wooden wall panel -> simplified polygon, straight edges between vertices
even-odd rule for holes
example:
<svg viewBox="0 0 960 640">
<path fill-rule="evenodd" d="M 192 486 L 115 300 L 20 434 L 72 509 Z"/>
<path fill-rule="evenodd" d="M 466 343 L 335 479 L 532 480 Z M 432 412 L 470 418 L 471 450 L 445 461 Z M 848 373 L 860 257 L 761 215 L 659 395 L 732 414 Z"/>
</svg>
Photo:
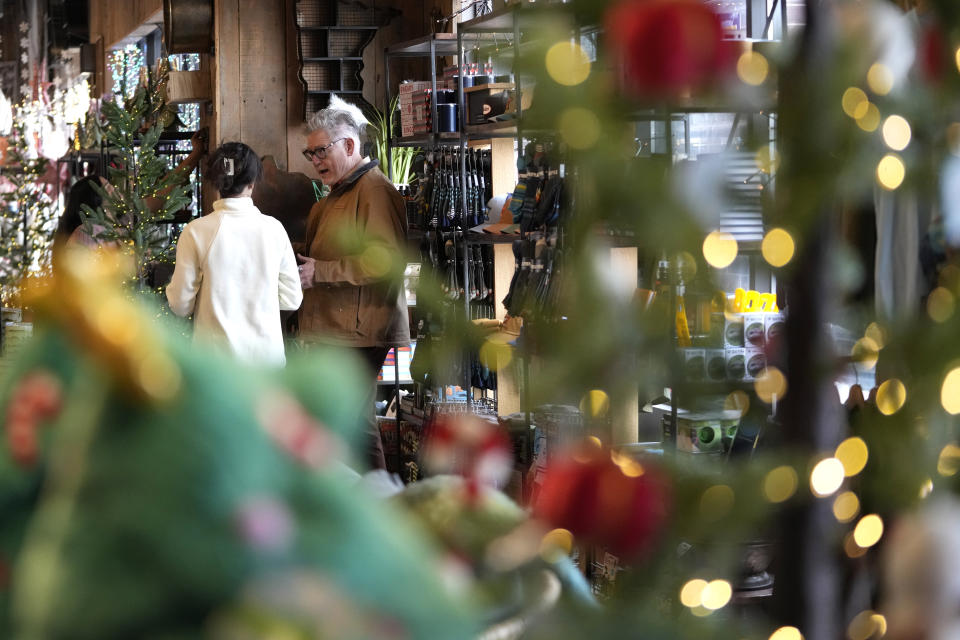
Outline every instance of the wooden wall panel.
<svg viewBox="0 0 960 640">
<path fill-rule="evenodd" d="M 163 8 L 162 0 L 95 0 L 89 4 L 89 25 L 91 42 L 95 42 L 99 37 L 103 37 L 105 47 L 109 49 L 116 45 Z"/>
<path fill-rule="evenodd" d="M 276 158 L 280 167 L 292 172 L 300 172 L 312 178 L 316 177 L 312 164 L 302 156 L 301 150 L 306 147 L 306 136 L 304 118 L 304 92 L 299 77 L 299 54 L 297 36 L 295 25 L 295 8 L 296 0 L 285 0 L 285 14 L 284 18 L 286 38 L 286 75 L 287 117 L 286 126 L 287 154 L 285 167 L 281 162 L 281 158 Z"/>
<path fill-rule="evenodd" d="M 241 140 L 240 67 L 239 49 L 240 43 L 240 23 L 239 0 L 215 0 L 215 54 L 211 72 L 213 75 L 212 82 L 215 111 L 211 144 L 211 148 L 230 140 Z"/>
<path fill-rule="evenodd" d="M 280 162 L 287 157 L 286 131 L 285 48 L 285 29 L 283 17 L 284 2 L 263 2 L 259 0 L 240 0 L 239 58 L 240 74 L 240 88 L 238 97 L 241 107 L 241 140 L 250 146 L 262 156 L 271 155 Z"/>
<path fill-rule="evenodd" d="M 155 20 L 158 12 L 162 15 L 163 0 L 95 0 L 89 3 L 89 18 L 88 22 L 90 42 L 95 43 L 101 42 L 102 50 L 98 56 L 95 87 L 101 94 L 109 91 L 109 75 L 106 70 L 106 60 L 111 49 L 117 46 L 134 31 L 146 22 Z"/>
</svg>

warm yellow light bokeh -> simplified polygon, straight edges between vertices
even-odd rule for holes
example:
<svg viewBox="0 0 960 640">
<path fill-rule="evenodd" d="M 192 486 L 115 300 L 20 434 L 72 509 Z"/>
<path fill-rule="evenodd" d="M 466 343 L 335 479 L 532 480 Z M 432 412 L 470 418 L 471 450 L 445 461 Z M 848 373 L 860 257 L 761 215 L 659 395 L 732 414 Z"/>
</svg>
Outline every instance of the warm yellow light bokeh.
<svg viewBox="0 0 960 640">
<path fill-rule="evenodd" d="M 941 286 L 936 288 L 928 295 L 926 307 L 927 312 L 931 319 L 938 323 L 943 323 L 951 318 L 955 310 L 955 300 L 954 296 L 949 290 Z"/>
<path fill-rule="evenodd" d="M 865 108 L 861 105 L 863 113 L 856 118 L 857 125 L 863 130 L 867 132 L 873 132 L 879 127 L 881 119 L 881 115 L 878 108 L 875 104 L 867 102 Z"/>
<path fill-rule="evenodd" d="M 868 326 L 865 332 L 865 337 L 870 338 L 876 345 L 878 350 L 882 350 L 886 343 L 886 332 L 882 326 L 875 322 L 871 322 Z"/>
<path fill-rule="evenodd" d="M 803 636 L 797 627 L 785 626 L 777 629 L 770 635 L 769 640 L 803 640 Z"/>
<path fill-rule="evenodd" d="M 941 389 L 941 404 L 947 412 L 953 415 L 960 413 L 960 367 L 952 369 L 945 377 Z"/>
<path fill-rule="evenodd" d="M 867 550 L 859 546 L 855 541 L 853 533 L 851 532 L 844 537 L 844 545 L 843 543 L 844 551 L 849 558 L 857 558 L 866 554 Z"/>
<path fill-rule="evenodd" d="M 794 495 L 798 487 L 799 481 L 797 473 L 791 466 L 784 465 L 775 468 L 768 472 L 764 478 L 762 488 L 763 493 L 766 499 L 772 503 L 780 503 L 785 501 Z"/>
<path fill-rule="evenodd" d="M 885 143 L 888 147 L 896 151 L 902 151 L 909 145 L 912 135 L 911 127 L 907 120 L 901 116 L 897 115 L 890 115 L 884 122 L 882 128 L 882 136 Z"/>
<path fill-rule="evenodd" d="M 573 548 L 574 538 L 573 534 L 569 531 L 565 529 L 553 529 L 543 536 L 540 546 L 540 552 L 542 556 L 550 556 L 558 553 L 569 554 Z"/>
<path fill-rule="evenodd" d="M 855 616 L 848 626 L 847 633 L 848 640 L 868 640 L 873 637 L 881 637 L 885 631 L 886 624 L 882 616 L 871 610 L 865 610 Z M 881 625 L 876 618 L 883 620 L 882 626 L 883 632 L 880 631 Z"/>
<path fill-rule="evenodd" d="M 889 94 L 894 85 L 894 76 L 890 69 L 886 66 L 880 63 L 875 63 L 869 69 L 867 75 L 867 83 L 871 91 L 876 94 L 881 96 Z"/>
<path fill-rule="evenodd" d="M 561 41 L 551 46 L 546 53 L 546 67 L 548 75 L 557 83 L 566 86 L 575 86 L 584 82 L 589 76 L 591 69 L 591 64 L 588 56 L 579 44 L 568 41 Z"/>
<path fill-rule="evenodd" d="M 717 579 L 709 582 L 703 590 L 701 594 L 701 603 L 704 608 L 714 611 L 724 607 L 730 600 L 732 596 L 732 588 L 730 583 L 725 580 Z"/>
<path fill-rule="evenodd" d="M 877 363 L 880 349 L 876 342 L 870 337 L 864 337 L 855 342 L 851 351 L 851 357 L 853 361 L 861 364 L 868 369 L 872 369 Z"/>
<path fill-rule="evenodd" d="M 868 448 L 864 440 L 859 437 L 846 438 L 836 449 L 835 456 L 840 461 L 844 468 L 845 475 L 850 478 L 860 473 L 866 465 L 869 456 L 868 452 Z"/>
<path fill-rule="evenodd" d="M 746 51 L 739 57 L 736 67 L 738 76 L 744 83 L 756 86 L 762 85 L 769 75 L 769 63 L 764 55 L 751 51 Z"/>
<path fill-rule="evenodd" d="M 831 457 L 823 460 L 818 463 L 811 472 L 810 481 L 811 491 L 818 497 L 826 497 L 835 493 L 841 486 L 845 477 L 843 464 L 836 458 Z"/>
<path fill-rule="evenodd" d="M 885 616 L 878 613 L 874 613 L 870 616 L 874 623 L 876 632 L 878 636 L 882 638 L 887 632 L 887 622 Z"/>
<path fill-rule="evenodd" d="M 708 583 L 702 579 L 694 579 L 687 582 L 682 588 L 680 594 L 680 600 L 683 605 L 689 608 L 693 608 L 701 605 L 703 592 Z"/>
<path fill-rule="evenodd" d="M 876 172 L 876 177 L 878 182 L 884 189 L 891 190 L 895 190 L 902 184 L 906 174 L 906 168 L 901 158 L 893 153 L 885 155 L 878 164 Z"/>
<path fill-rule="evenodd" d="M 846 491 L 837 495 L 833 502 L 832 509 L 834 516 L 839 522 L 844 523 L 852 521 L 857 515 L 860 509 L 860 501 L 856 494 L 851 491 Z"/>
<path fill-rule="evenodd" d="M 728 485 L 715 485 L 704 491 L 701 497 L 700 504 L 700 511 L 701 515 L 705 520 L 713 522 L 719 520 L 730 513 L 735 502 L 735 493 Z"/>
<path fill-rule="evenodd" d="M 572 148 L 581 150 L 588 149 L 596 145 L 600 137 L 601 129 L 601 122 L 594 111 L 581 107 L 572 107 L 564 110 L 558 118 L 558 129 L 565 142 Z"/>
<path fill-rule="evenodd" d="M 772 174 L 776 172 L 779 167 L 780 158 L 778 153 L 774 151 L 768 146 L 762 146 L 756 153 L 754 157 L 755 164 L 759 170 L 766 174 Z"/>
<path fill-rule="evenodd" d="M 856 119 L 859 112 L 862 117 L 866 110 L 865 103 L 869 102 L 868 98 L 864 91 L 856 87 L 850 87 L 844 92 L 841 103 L 844 112 L 850 117 Z"/>
<path fill-rule="evenodd" d="M 960 447 L 953 443 L 949 443 L 941 451 L 938 457 L 937 469 L 939 474 L 943 476 L 948 477 L 955 475 L 960 471 Z"/>
<path fill-rule="evenodd" d="M 868 548 L 876 544 L 881 539 L 884 529 L 883 521 L 877 514 L 869 514 L 860 519 L 855 528 L 853 534 L 855 543 L 860 547 L 864 549 Z"/>
<path fill-rule="evenodd" d="M 513 349 L 504 339 L 496 338 L 491 338 L 486 341 L 481 346 L 478 354 L 480 362 L 486 367 L 492 371 L 497 371 L 501 368 L 509 364 L 513 356 Z"/>
<path fill-rule="evenodd" d="M 779 400 L 783 398 L 787 391 L 787 380 L 783 373 L 777 368 L 772 366 L 764 369 L 754 382 L 755 391 L 758 397 L 764 402 L 771 405 L 775 400 Z"/>
<path fill-rule="evenodd" d="M 789 263 L 793 256 L 795 251 L 795 243 L 790 233 L 783 229 L 779 228 L 773 228 L 764 237 L 761 246 L 761 251 L 764 258 L 771 266 L 777 267 L 781 267 Z"/>
<path fill-rule="evenodd" d="M 708 264 L 716 268 L 721 269 L 730 265 L 738 255 L 738 244 L 735 238 L 729 233 L 717 231 L 713 231 L 706 236 L 702 247 L 704 256 Z"/>
<path fill-rule="evenodd" d="M 876 396 L 876 405 L 879 411 L 885 415 L 893 415 L 902 408 L 905 403 L 907 395 L 907 391 L 903 382 L 896 378 L 892 378 L 883 382 L 878 388 Z"/>
<path fill-rule="evenodd" d="M 594 389 L 587 392 L 582 398 L 580 402 L 580 410 L 582 414 L 594 418 L 598 418 L 606 416 L 610 408 L 610 399 L 608 394 L 602 390 L 598 389 Z"/>
<path fill-rule="evenodd" d="M 922 500 L 927 497 L 933 492 L 934 486 L 932 479 L 927 478 L 922 485 L 919 492 L 919 496 Z"/>
<path fill-rule="evenodd" d="M 749 396 L 743 390 L 735 390 L 726 396 L 724 403 L 724 410 L 735 410 L 739 412 L 741 417 L 745 415 L 749 409 L 750 403 Z"/>
</svg>

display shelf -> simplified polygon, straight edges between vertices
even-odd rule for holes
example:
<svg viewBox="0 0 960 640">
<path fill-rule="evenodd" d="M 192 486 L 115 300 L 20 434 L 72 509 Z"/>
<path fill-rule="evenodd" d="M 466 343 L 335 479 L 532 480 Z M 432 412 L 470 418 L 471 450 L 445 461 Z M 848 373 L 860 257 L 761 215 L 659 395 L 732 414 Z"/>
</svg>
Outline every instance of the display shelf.
<svg viewBox="0 0 960 640">
<path fill-rule="evenodd" d="M 361 57 L 304 57 L 302 62 L 329 62 L 352 61 L 361 61 L 364 59 Z"/>
<path fill-rule="evenodd" d="M 479 125 L 467 125 L 465 128 L 465 133 L 468 138 L 513 137 L 517 135 L 517 122 L 515 119 L 506 121 L 486 123 Z"/>
<path fill-rule="evenodd" d="M 376 31 L 380 28 L 377 26 L 345 25 L 323 25 L 301 26 L 297 25 L 297 29 L 301 31 Z"/>
<path fill-rule="evenodd" d="M 434 146 L 443 144 L 448 145 L 459 144 L 461 135 L 457 132 L 442 132 L 434 134 L 426 134 L 404 137 L 394 138 L 391 142 L 392 146 Z"/>
<path fill-rule="evenodd" d="M 457 54 L 457 34 L 438 33 L 410 40 L 386 47 L 385 54 L 392 57 L 422 57 L 432 54 L 438 56 L 453 56 Z"/>
<path fill-rule="evenodd" d="M 305 95 L 327 95 L 331 94 L 344 95 L 362 95 L 362 90 L 332 89 L 324 89 L 320 90 L 310 90 L 305 92 Z"/>
<path fill-rule="evenodd" d="M 517 28 L 527 28 L 542 20 L 549 15 L 562 15 L 570 12 L 570 7 L 564 4 L 537 2 L 529 0 L 520 0 L 504 7 L 496 9 L 491 12 L 464 22 L 459 25 L 460 32 L 483 33 L 500 33 L 513 31 Z"/>
<path fill-rule="evenodd" d="M 515 86 L 513 82 L 496 82 L 494 83 L 488 83 L 464 88 L 464 93 L 470 93 L 487 90 L 493 91 L 510 90 L 514 89 Z"/>
</svg>

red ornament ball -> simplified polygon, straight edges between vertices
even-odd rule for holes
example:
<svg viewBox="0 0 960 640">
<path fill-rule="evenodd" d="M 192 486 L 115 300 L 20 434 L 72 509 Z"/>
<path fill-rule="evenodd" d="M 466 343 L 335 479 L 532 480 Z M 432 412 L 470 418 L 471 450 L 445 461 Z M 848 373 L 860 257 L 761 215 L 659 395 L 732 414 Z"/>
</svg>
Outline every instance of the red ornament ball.
<svg viewBox="0 0 960 640">
<path fill-rule="evenodd" d="M 586 460 L 557 460 L 548 466 L 541 489 L 535 503 L 534 514 L 552 527 L 566 529 L 579 538 L 602 545 L 623 558 L 641 557 L 653 549 L 668 520 L 670 491 L 667 479 L 660 470 L 648 464 L 641 465 L 631 462 L 622 466 L 616 464 L 610 456 L 596 455 Z"/>
<path fill-rule="evenodd" d="M 703 88 L 714 83 L 732 69 L 736 59 L 733 44 L 723 39 L 723 30 L 719 16 L 701 0 L 624 0 L 611 6 L 604 16 L 611 54 L 623 65 L 625 89 L 638 96 L 661 99 L 676 98 L 687 92 Z"/>
</svg>

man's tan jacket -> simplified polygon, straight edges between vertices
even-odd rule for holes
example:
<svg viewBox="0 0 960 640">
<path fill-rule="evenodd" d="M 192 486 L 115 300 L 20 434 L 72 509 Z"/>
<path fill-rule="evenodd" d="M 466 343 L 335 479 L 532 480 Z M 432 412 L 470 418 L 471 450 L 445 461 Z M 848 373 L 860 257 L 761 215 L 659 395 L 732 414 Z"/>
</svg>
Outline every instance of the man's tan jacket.
<svg viewBox="0 0 960 640">
<path fill-rule="evenodd" d="M 404 201 L 385 175 L 378 169 L 376 162 L 369 162 L 360 167 L 312 207 L 307 223 L 305 251 L 300 252 L 317 261 L 315 266 L 314 287 L 305 290 L 299 318 L 300 336 L 307 340 L 356 347 L 379 347 L 407 346 L 410 342 L 409 321 L 402 279 L 402 257 L 406 255 L 406 214 Z"/>
</svg>

